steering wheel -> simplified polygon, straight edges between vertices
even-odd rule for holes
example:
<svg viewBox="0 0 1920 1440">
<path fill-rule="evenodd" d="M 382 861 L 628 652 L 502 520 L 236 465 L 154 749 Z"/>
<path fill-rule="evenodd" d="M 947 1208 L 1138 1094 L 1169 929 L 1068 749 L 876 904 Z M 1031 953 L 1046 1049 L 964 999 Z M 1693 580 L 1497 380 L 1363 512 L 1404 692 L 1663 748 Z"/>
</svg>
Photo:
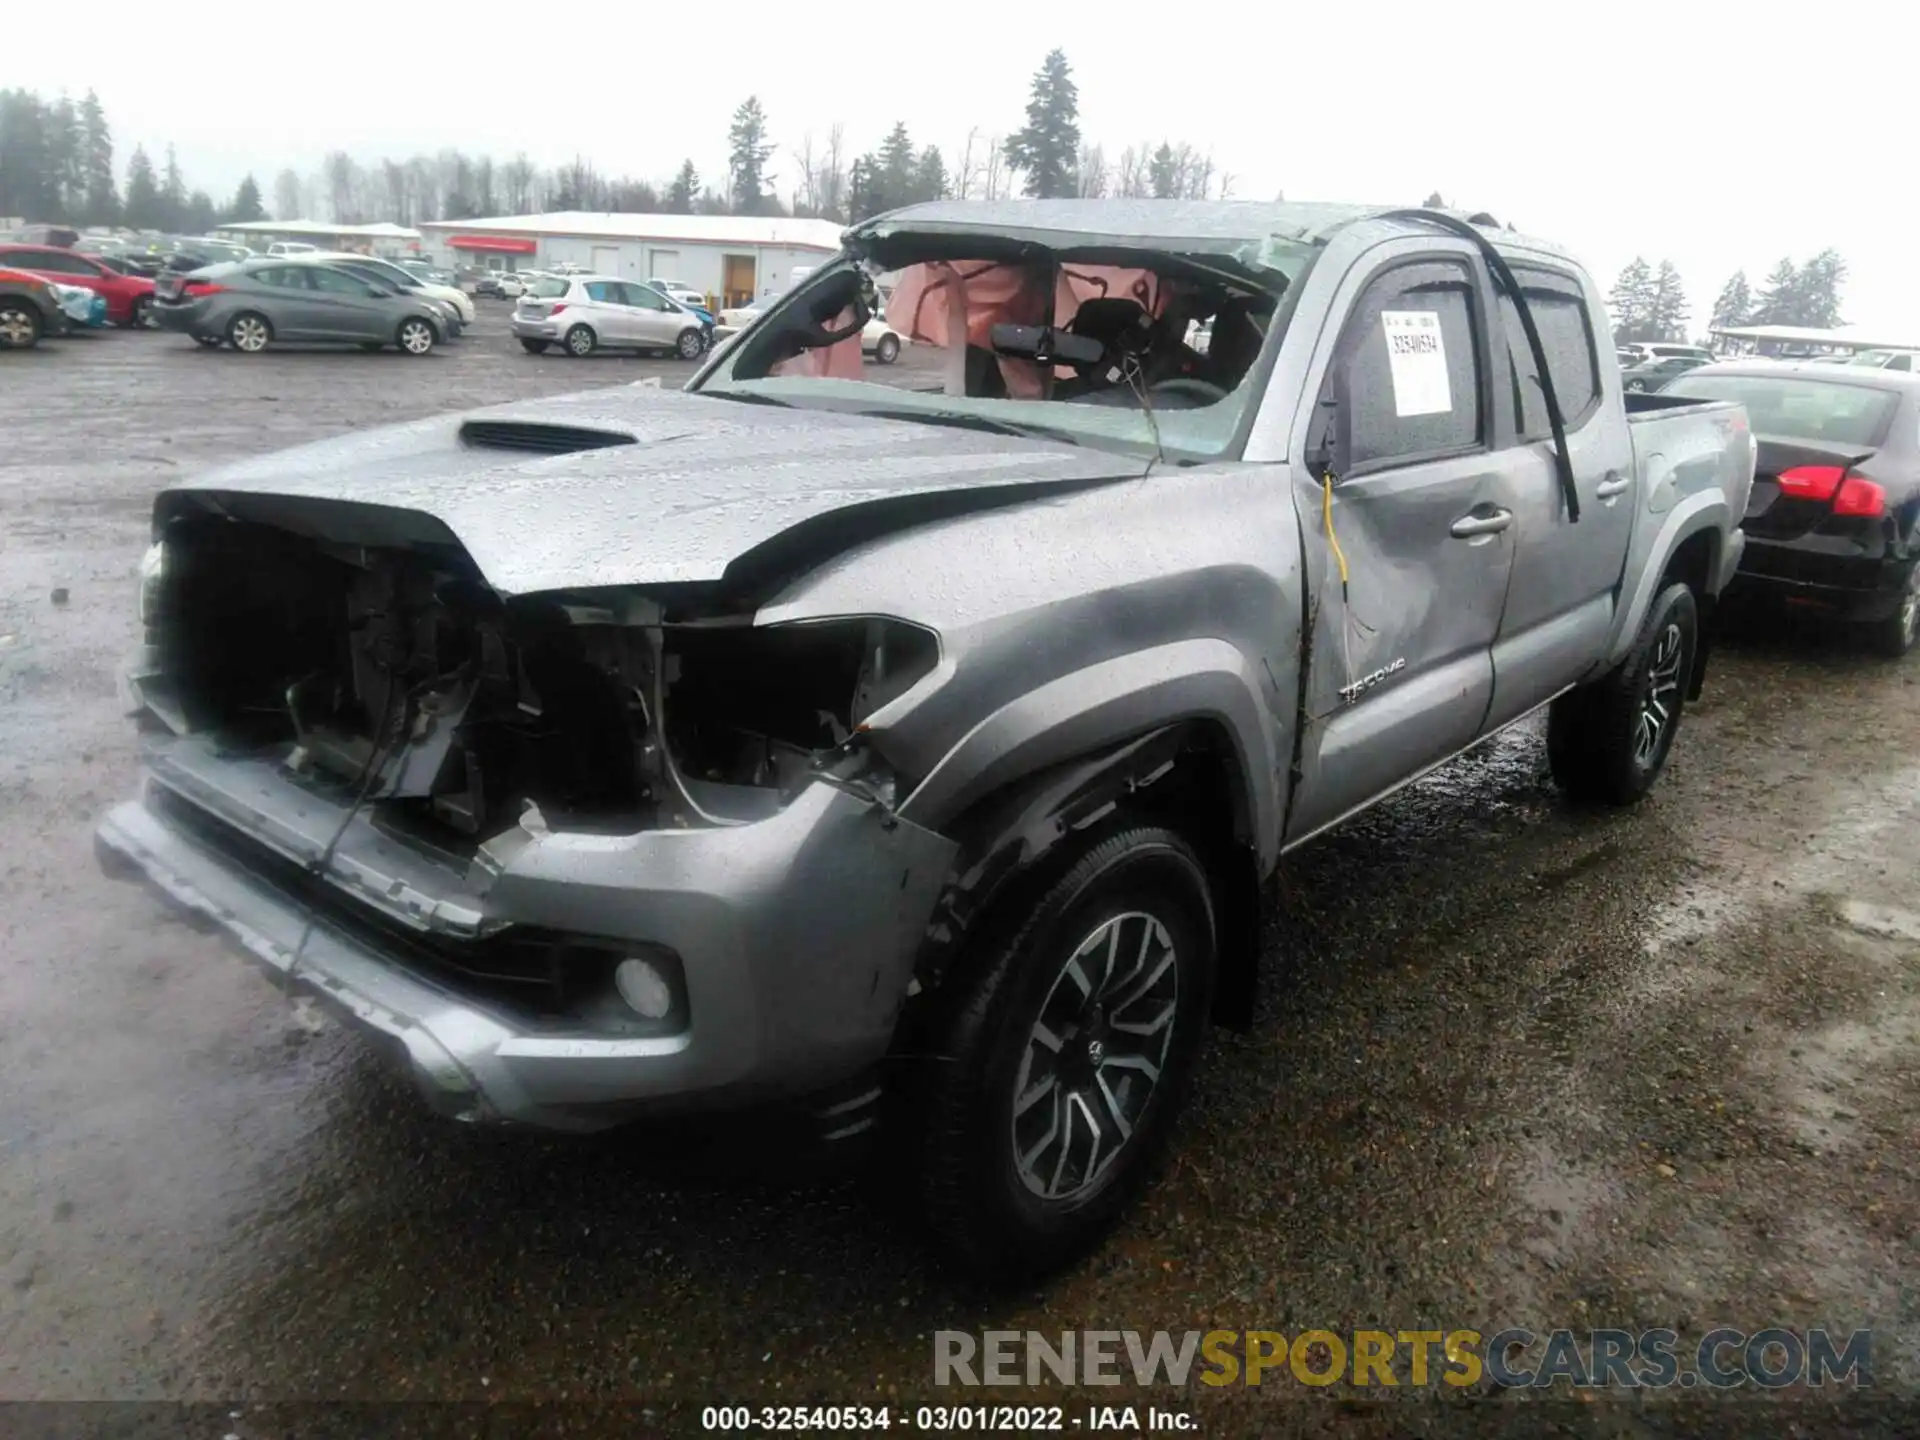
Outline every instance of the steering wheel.
<svg viewBox="0 0 1920 1440">
<path fill-rule="evenodd" d="M 1149 395 L 1165 394 L 1172 397 L 1182 397 L 1194 400 L 1203 405 L 1210 405 L 1228 398 L 1229 391 L 1209 381 L 1191 377 L 1174 377 L 1151 385 L 1148 390 Z"/>
</svg>

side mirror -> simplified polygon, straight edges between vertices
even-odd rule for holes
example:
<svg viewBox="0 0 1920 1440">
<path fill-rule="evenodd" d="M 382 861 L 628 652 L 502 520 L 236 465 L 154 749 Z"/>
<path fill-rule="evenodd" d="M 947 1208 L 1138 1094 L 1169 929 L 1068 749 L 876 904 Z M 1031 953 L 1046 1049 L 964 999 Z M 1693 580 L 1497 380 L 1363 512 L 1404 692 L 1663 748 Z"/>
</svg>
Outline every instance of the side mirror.
<svg viewBox="0 0 1920 1440">
<path fill-rule="evenodd" d="M 1344 373 L 1336 370 L 1327 377 L 1309 424 L 1306 453 L 1306 461 L 1316 481 L 1330 474 L 1337 480 L 1345 471 L 1350 450 L 1350 419 L 1351 411 Z"/>
</svg>

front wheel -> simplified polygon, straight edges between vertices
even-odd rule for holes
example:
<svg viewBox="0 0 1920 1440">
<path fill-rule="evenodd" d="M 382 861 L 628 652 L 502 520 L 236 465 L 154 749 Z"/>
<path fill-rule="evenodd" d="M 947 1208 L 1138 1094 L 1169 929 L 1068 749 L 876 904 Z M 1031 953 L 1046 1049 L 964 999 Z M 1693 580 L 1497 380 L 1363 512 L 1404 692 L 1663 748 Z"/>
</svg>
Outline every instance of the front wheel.
<svg viewBox="0 0 1920 1440">
<path fill-rule="evenodd" d="M 143 295 L 135 298 L 131 307 L 129 323 L 131 328 L 142 329 L 156 328 L 152 312 L 152 297 Z"/>
<path fill-rule="evenodd" d="M 194 335 L 193 338 L 196 344 L 206 349 L 215 350 L 219 349 L 224 342 L 219 336 Z"/>
<path fill-rule="evenodd" d="M 1625 386 L 1626 390 L 1638 393 L 1645 392 L 1646 388 L 1645 382 L 1641 380 L 1635 379 L 1627 382 Z"/>
<path fill-rule="evenodd" d="M 533 354 L 543 354 L 549 347 L 549 342 L 542 339 L 522 338 L 519 343 L 526 352 Z"/>
<path fill-rule="evenodd" d="M 1013 935 L 969 976 L 957 976 L 935 1035 L 919 1124 L 921 1190 L 926 1217 L 938 1241 L 967 1269 L 1005 1279 L 1029 1278 L 1063 1265 L 1097 1242 L 1148 1178 L 1176 1118 L 1203 1041 L 1215 971 L 1215 920 L 1205 867 L 1185 840 L 1170 830 L 1137 826 L 1090 844 L 1030 910 Z"/>
<path fill-rule="evenodd" d="M 593 353 L 597 345 L 597 338 L 593 330 L 585 325 L 576 325 L 568 330 L 564 338 L 564 345 L 569 354 L 576 358 L 586 358 Z"/>
<path fill-rule="evenodd" d="M 1691 589 L 1681 582 L 1668 585 L 1656 598 L 1625 660 L 1605 677 L 1561 695 L 1549 708 L 1548 759 L 1556 782 L 1575 801 L 1623 806 L 1636 803 L 1649 792 L 1665 768 L 1680 724 L 1698 645 L 1698 606 Z"/>
<path fill-rule="evenodd" d="M 396 333 L 396 342 L 403 353 L 413 356 L 425 356 L 433 350 L 438 338 L 433 326 L 426 320 L 415 317 L 402 322 Z"/>
<path fill-rule="evenodd" d="M 705 348 L 701 332 L 697 329 L 689 328 L 680 333 L 676 342 L 676 351 L 681 359 L 691 361 L 699 358 Z"/>
<path fill-rule="evenodd" d="M 891 365 L 896 361 L 900 353 L 901 343 L 897 336 L 889 334 L 882 337 L 875 349 L 875 359 L 880 365 Z"/>
</svg>

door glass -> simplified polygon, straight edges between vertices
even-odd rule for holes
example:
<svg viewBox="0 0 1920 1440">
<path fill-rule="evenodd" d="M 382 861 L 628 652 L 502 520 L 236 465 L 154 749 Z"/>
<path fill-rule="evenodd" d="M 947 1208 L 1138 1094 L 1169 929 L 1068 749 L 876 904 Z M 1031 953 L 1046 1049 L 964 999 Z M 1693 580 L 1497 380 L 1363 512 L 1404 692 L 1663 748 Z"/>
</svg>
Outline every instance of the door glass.
<svg viewBox="0 0 1920 1440">
<path fill-rule="evenodd" d="M 1400 266 L 1373 280 L 1351 315 L 1335 363 L 1344 369 L 1348 402 L 1349 466 L 1377 465 L 1457 452 L 1481 443 L 1480 369 L 1474 329 L 1474 292 L 1470 272 L 1458 262 L 1434 261 Z"/>
<path fill-rule="evenodd" d="M 627 303 L 623 296 L 624 287 L 616 282 L 602 281 L 594 281 L 586 284 L 585 288 L 590 299 L 603 303 L 620 304 Z"/>
<path fill-rule="evenodd" d="M 626 303 L 640 308 L 657 311 L 666 311 L 670 306 L 655 289 L 649 286 L 638 284 L 627 284 L 622 287 L 628 295 Z"/>
<path fill-rule="evenodd" d="M 313 267 L 308 271 L 311 287 L 317 291 L 360 298 L 368 298 L 372 283 L 363 277 L 324 267 Z"/>
<path fill-rule="evenodd" d="M 1564 422 L 1570 428 L 1577 427 L 1599 399 L 1599 378 L 1594 337 L 1585 306 L 1572 278 L 1515 267 L 1515 273 L 1522 286 L 1539 335 Z M 1505 341 L 1511 362 L 1515 391 L 1510 401 L 1517 439 L 1535 441 L 1552 433 L 1531 350 L 1511 296 L 1502 295 L 1499 302 Z"/>
</svg>

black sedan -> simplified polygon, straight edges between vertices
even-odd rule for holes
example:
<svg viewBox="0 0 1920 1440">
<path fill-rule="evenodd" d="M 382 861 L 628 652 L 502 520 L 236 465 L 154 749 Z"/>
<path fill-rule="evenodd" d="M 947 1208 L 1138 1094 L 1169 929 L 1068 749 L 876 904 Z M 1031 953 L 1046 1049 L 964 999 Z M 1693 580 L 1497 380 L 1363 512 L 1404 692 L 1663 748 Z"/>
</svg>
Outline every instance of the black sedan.
<svg viewBox="0 0 1920 1440">
<path fill-rule="evenodd" d="M 1721 364 L 1696 370 L 1672 382 L 1666 393 L 1687 397 L 1736 400 L 1745 404 L 1758 442 L 1755 480 L 1742 528 L 1747 538 L 1734 593 L 1786 602 L 1867 626 L 1877 648 L 1892 657 L 1906 654 L 1920 633 L 1920 534 L 1920 375 L 1865 367 L 1763 363 Z"/>
</svg>

